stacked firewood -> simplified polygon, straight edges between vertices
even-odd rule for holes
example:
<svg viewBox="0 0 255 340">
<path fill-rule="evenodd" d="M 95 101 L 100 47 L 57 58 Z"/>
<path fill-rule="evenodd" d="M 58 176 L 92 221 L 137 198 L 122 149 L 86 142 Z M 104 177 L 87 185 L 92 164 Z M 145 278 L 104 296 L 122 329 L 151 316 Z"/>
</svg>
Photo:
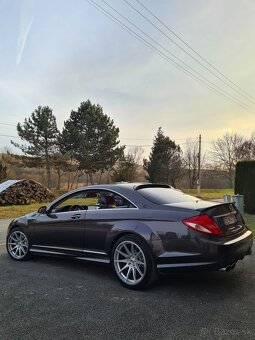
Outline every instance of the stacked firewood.
<svg viewBox="0 0 255 340">
<path fill-rule="evenodd" d="M 35 203 L 47 202 L 53 199 L 54 197 L 53 193 L 44 186 L 37 182 L 30 180 L 22 180 L 12 185 L 6 189 L 0 192 L 0 205 L 23 205 Z"/>
</svg>

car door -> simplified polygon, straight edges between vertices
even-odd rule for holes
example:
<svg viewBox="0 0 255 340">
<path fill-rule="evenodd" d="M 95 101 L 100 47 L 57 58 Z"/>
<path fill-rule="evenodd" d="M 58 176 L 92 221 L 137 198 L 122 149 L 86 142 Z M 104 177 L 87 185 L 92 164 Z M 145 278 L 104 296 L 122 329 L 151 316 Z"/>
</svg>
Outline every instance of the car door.
<svg viewBox="0 0 255 340">
<path fill-rule="evenodd" d="M 83 203 L 84 191 L 79 191 L 78 193 L 69 195 L 63 199 L 61 199 L 45 214 L 40 214 L 35 222 L 34 233 L 34 243 L 33 247 L 47 249 L 56 249 L 64 251 L 75 251 L 82 252 L 84 245 L 84 239 L 86 207 Z"/>
</svg>

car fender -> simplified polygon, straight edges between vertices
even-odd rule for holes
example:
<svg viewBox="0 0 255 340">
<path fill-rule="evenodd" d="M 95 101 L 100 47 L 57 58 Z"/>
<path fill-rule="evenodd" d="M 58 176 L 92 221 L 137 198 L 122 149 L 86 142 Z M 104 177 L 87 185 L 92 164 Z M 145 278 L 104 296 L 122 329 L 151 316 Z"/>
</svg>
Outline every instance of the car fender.
<svg viewBox="0 0 255 340">
<path fill-rule="evenodd" d="M 153 255 L 157 255 L 163 252 L 162 240 L 158 236 L 158 235 L 153 232 L 148 225 L 141 221 L 135 220 L 126 220 L 124 221 L 120 221 L 116 222 L 112 229 L 108 234 L 106 238 L 105 245 L 106 253 L 110 254 L 112 248 L 117 239 L 126 234 L 134 234 L 138 236 L 144 240 L 150 247 L 153 251 Z"/>
<path fill-rule="evenodd" d="M 25 215 L 16 219 L 12 220 L 8 227 L 7 232 L 7 236 L 8 236 L 12 229 L 16 228 L 17 226 L 21 231 L 25 232 L 32 242 L 34 230 L 34 225 L 36 218 L 37 214 L 35 213 L 30 213 L 32 214 Z"/>
</svg>

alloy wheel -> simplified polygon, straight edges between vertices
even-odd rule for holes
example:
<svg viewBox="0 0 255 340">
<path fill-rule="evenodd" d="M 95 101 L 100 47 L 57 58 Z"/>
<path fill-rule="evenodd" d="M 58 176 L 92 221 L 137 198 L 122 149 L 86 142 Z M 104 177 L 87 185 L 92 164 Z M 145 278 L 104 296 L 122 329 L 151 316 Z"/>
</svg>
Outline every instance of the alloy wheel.
<svg viewBox="0 0 255 340">
<path fill-rule="evenodd" d="M 14 259 L 19 260 L 23 259 L 28 253 L 29 247 L 29 245 L 27 237 L 23 232 L 16 230 L 11 233 L 8 238 L 8 249 L 9 253 Z"/>
<path fill-rule="evenodd" d="M 144 279 L 146 272 L 146 259 L 144 253 L 140 247 L 136 243 L 132 241 L 124 241 L 119 243 L 114 252 L 114 264 L 115 270 L 118 276 L 125 284 L 130 285 L 136 285 L 140 283 Z"/>
</svg>

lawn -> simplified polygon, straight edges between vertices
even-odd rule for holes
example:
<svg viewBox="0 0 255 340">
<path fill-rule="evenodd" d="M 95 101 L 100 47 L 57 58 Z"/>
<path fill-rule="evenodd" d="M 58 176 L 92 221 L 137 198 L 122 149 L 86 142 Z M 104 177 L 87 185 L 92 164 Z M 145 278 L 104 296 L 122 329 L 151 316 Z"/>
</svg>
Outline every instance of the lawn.
<svg viewBox="0 0 255 340">
<path fill-rule="evenodd" d="M 42 205 L 46 205 L 49 203 L 35 203 L 37 204 L 25 205 L 19 205 L 5 206 L 1 206 L 0 209 L 0 218 L 14 218 L 25 214 L 30 213 L 34 211 L 37 211 L 39 207 L 44 206 Z"/>
<path fill-rule="evenodd" d="M 255 215 L 245 214 L 244 213 L 244 218 L 247 225 L 254 233 L 255 235 Z"/>
<path fill-rule="evenodd" d="M 216 199 L 223 199 L 224 195 L 232 195 L 234 194 L 233 189 L 201 189 L 201 193 L 200 197 L 203 199 L 207 200 Z M 197 190 L 195 189 L 183 189 L 184 192 L 191 195 L 196 196 L 197 192 Z"/>
</svg>

